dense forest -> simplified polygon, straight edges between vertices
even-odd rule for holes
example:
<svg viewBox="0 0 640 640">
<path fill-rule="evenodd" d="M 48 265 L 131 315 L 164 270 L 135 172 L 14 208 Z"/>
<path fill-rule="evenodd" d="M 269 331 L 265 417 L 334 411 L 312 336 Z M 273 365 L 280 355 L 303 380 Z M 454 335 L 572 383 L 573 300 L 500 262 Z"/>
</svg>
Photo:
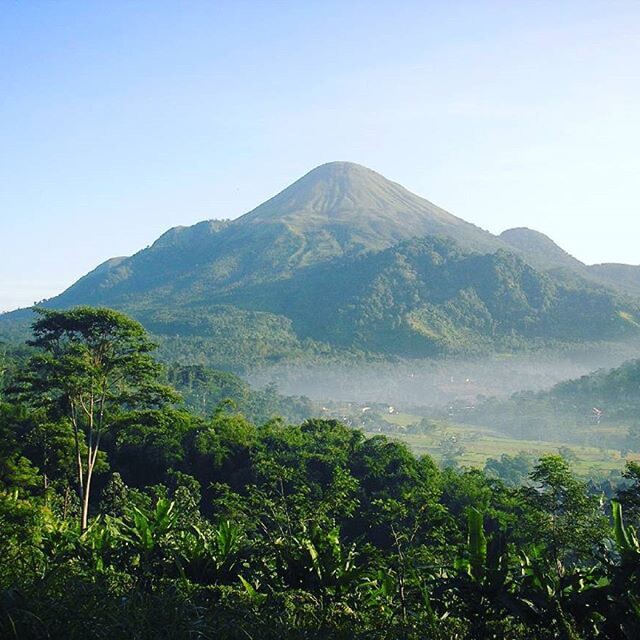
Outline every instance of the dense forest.
<svg viewBox="0 0 640 640">
<path fill-rule="evenodd" d="M 142 638 L 253 638 L 548 639 L 635 638 L 640 637 L 640 465 L 630 461 L 620 484 L 600 486 L 577 479 L 566 459 L 551 455 L 536 460 L 524 482 L 511 482 L 518 459 L 497 461 L 486 471 L 438 467 L 430 457 L 416 457 L 406 446 L 382 436 L 370 437 L 335 420 L 303 419 L 314 408 L 305 398 L 283 398 L 273 389 L 254 391 L 236 377 L 193 365 L 177 364 L 164 368 L 154 359 L 155 346 L 139 323 L 113 310 L 81 307 L 66 312 L 39 309 L 29 346 L 0 348 L 0 638 Z"/>
</svg>

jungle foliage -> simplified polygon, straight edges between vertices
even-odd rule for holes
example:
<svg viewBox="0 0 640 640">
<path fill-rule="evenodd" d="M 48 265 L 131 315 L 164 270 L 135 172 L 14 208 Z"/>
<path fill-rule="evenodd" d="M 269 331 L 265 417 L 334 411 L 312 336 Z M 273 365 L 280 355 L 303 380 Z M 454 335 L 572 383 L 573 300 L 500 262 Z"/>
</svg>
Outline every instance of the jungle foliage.
<svg viewBox="0 0 640 640">
<path fill-rule="evenodd" d="M 152 359 L 152 347 L 138 324 L 113 311 L 85 308 L 74 312 L 48 312 L 36 328 L 36 347 L 27 359 L 4 355 L 0 427 L 0 638 L 229 638 L 338 638 L 547 639 L 636 638 L 640 633 L 639 473 L 632 463 L 613 503 L 572 474 L 568 461 L 551 455 L 536 461 L 525 486 L 510 486 L 477 470 L 439 469 L 429 457 L 416 458 L 404 445 L 381 436 L 371 438 L 334 420 L 309 419 L 295 425 L 277 418 L 255 424 L 227 402 L 196 409 L 201 371 L 179 368 L 163 374 Z M 106 395 L 100 429 L 87 412 L 71 415 L 71 406 L 104 389 L 104 372 L 109 361 L 119 373 Z M 77 468 L 78 453 L 94 460 L 93 492 L 87 500 Z M 165 384 L 167 378 L 194 395 L 187 408 Z M 232 385 L 233 380 L 213 379 L 204 384 Z M 38 376 L 44 361 L 50 376 Z"/>
</svg>

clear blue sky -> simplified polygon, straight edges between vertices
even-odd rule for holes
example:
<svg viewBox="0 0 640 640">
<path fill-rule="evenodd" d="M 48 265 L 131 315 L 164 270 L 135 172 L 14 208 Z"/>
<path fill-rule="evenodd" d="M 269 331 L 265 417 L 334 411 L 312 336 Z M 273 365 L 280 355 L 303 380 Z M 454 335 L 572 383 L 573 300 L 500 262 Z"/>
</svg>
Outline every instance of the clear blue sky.
<svg viewBox="0 0 640 640">
<path fill-rule="evenodd" d="M 640 5 L 636 0 L 495 2 L 255 1 L 3 1 L 0 9 L 0 310 L 54 295 L 109 256 L 130 254 L 149 244 L 168 227 L 214 217 L 235 217 L 249 210 L 316 165 L 332 160 L 351 160 L 368 166 L 466 219 L 494 232 L 518 225 L 541 229 L 582 260 L 640 262 Z"/>
</svg>

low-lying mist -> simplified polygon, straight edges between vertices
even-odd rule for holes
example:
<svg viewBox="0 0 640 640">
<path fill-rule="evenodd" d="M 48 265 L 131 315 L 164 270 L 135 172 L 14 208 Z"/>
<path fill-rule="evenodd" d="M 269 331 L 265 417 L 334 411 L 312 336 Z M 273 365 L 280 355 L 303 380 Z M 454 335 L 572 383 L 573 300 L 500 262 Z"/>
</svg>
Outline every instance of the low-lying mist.
<svg viewBox="0 0 640 640">
<path fill-rule="evenodd" d="M 615 367 L 630 359 L 640 357 L 640 344 L 609 344 L 560 352 L 549 349 L 533 353 L 503 354 L 471 359 L 456 358 L 409 360 L 393 363 L 370 363 L 358 365 L 276 365 L 258 370 L 247 376 L 250 383 L 259 387 L 275 382 L 281 393 L 288 395 L 304 395 L 315 401 L 346 401 L 362 403 L 388 403 L 407 408 L 413 406 L 439 406 L 458 400 L 474 401 L 479 397 L 506 397 L 516 392 L 526 390 L 536 391 L 550 388 L 558 382 L 579 377 L 599 369 Z"/>
</svg>

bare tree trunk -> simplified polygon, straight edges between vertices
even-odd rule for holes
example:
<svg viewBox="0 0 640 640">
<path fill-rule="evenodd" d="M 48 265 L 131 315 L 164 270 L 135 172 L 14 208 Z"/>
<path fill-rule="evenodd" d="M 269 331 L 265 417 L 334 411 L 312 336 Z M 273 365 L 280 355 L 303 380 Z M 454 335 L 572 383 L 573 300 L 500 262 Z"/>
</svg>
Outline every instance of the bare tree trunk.
<svg viewBox="0 0 640 640">
<path fill-rule="evenodd" d="M 95 460 L 95 456 L 98 453 L 96 448 L 95 453 L 91 446 L 87 453 L 86 481 L 84 487 L 84 494 L 82 502 L 81 515 L 81 529 L 84 533 L 88 526 L 88 518 L 90 494 L 92 477 Z"/>
<path fill-rule="evenodd" d="M 80 447 L 80 438 L 78 421 L 75 404 L 71 401 L 71 412 L 74 435 L 77 471 L 78 491 L 81 505 L 84 505 L 84 477 L 82 459 Z M 84 517 L 82 513 L 80 522 L 82 531 L 84 531 L 86 527 Z"/>
<path fill-rule="evenodd" d="M 82 396 L 79 397 L 79 401 L 88 420 L 88 439 L 87 448 L 86 477 L 81 485 L 81 532 L 87 531 L 88 526 L 88 517 L 90 493 L 92 476 L 98 450 L 99 442 L 99 434 L 95 433 L 94 428 L 94 419 L 95 399 L 93 393 L 90 393 L 88 406 Z M 78 457 L 81 466 L 81 458 L 78 451 Z M 96 441 L 94 446 L 94 436 Z"/>
<path fill-rule="evenodd" d="M 84 532 L 88 527 L 88 514 L 90 491 L 90 485 L 92 472 L 91 468 L 87 470 L 87 480 L 86 487 L 82 501 L 81 512 L 81 531 Z"/>
<path fill-rule="evenodd" d="M 90 495 L 92 477 L 98 454 L 101 434 L 96 432 L 95 437 L 95 445 L 89 448 L 87 456 L 87 471 L 84 494 L 82 505 L 81 528 L 83 532 L 88 528 L 88 518 Z"/>
</svg>

